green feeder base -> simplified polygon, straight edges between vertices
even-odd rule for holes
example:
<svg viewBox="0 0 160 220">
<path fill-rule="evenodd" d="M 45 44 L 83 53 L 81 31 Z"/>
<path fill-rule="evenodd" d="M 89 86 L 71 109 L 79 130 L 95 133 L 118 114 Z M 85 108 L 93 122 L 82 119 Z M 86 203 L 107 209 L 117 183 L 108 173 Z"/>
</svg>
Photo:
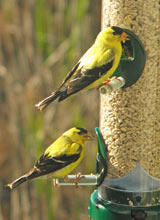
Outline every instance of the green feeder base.
<svg viewBox="0 0 160 220">
<path fill-rule="evenodd" d="M 101 201 L 98 197 L 98 190 L 96 190 L 96 191 L 92 193 L 90 200 L 89 209 L 89 215 L 92 220 L 160 220 L 160 206 L 140 207 L 136 207 L 121 205 L 116 204 L 108 203 Z"/>
</svg>

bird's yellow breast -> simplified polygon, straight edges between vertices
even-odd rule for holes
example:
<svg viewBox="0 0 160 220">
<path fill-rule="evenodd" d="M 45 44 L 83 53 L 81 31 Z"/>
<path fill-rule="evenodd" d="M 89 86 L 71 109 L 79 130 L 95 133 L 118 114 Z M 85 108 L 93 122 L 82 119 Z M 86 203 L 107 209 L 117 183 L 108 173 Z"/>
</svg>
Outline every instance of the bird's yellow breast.
<svg viewBox="0 0 160 220">
<path fill-rule="evenodd" d="M 105 73 L 104 75 L 94 82 L 87 87 L 86 89 L 90 89 L 96 87 L 100 85 L 106 80 L 110 77 L 111 77 L 113 73 L 114 73 L 117 68 L 119 64 L 122 53 L 122 48 L 120 42 L 114 50 L 113 48 L 114 52 L 114 55 L 113 64 L 110 70 Z M 103 61 L 107 63 L 107 60 L 104 59 Z"/>
</svg>

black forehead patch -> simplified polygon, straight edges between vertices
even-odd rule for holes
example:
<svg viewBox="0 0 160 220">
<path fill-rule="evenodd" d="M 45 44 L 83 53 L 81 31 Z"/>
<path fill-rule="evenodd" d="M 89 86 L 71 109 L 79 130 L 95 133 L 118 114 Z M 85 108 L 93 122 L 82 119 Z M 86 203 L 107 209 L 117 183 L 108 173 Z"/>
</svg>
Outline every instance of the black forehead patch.
<svg viewBox="0 0 160 220">
<path fill-rule="evenodd" d="M 86 130 L 86 129 L 78 127 L 75 127 L 79 130 L 81 130 L 77 133 L 80 134 L 85 134 L 89 132 Z"/>
<path fill-rule="evenodd" d="M 124 32 L 121 28 L 116 26 L 115 26 L 110 27 L 114 30 L 113 35 L 120 35 Z"/>
</svg>

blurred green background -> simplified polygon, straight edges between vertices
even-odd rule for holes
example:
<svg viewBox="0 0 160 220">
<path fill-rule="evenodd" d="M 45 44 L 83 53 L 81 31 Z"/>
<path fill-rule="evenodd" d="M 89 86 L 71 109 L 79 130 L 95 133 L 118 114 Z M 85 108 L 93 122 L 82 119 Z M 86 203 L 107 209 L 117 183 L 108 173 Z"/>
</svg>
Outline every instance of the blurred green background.
<svg viewBox="0 0 160 220">
<path fill-rule="evenodd" d="M 6 0 L 0 2 L 0 171 L 0 185 L 2 186 L 23 174 L 30 169 L 47 146 L 51 143 L 66 130 L 75 125 L 87 128 L 94 134 L 94 128 L 98 126 L 99 106 L 99 95 L 96 90 L 87 92 L 83 92 L 71 97 L 59 104 L 56 102 L 52 104 L 43 112 L 39 112 L 33 105 L 46 96 L 58 86 L 64 77 L 81 56 L 92 44 L 97 34 L 100 30 L 101 1 L 92 0 Z M 82 187 L 76 189 L 73 187 L 61 187 L 54 189 L 52 183 L 52 179 L 43 178 L 22 185 L 10 194 L 3 191 L 0 194 L 0 220 L 80 220 L 89 219 L 88 214 L 88 205 L 90 195 L 94 188 Z M 88 174 L 95 171 L 95 165 L 96 149 L 97 145 L 96 140 L 87 144 L 86 156 L 82 163 L 74 173 L 80 171 L 84 174 Z"/>
</svg>

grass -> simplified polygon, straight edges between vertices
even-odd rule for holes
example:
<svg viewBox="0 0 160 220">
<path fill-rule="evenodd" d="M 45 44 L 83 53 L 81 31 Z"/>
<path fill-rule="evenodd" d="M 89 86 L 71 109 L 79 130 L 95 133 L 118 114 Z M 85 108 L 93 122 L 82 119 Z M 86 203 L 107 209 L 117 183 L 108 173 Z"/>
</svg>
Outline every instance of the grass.
<svg viewBox="0 0 160 220">
<path fill-rule="evenodd" d="M 100 29 L 100 3 L 96 0 L 63 0 L 65 1 L 36 0 L 34 4 L 30 1 L 6 0 L 0 4 L 0 19 L 1 21 L 0 48 L 1 65 L 7 69 L 7 73 L 1 84 L 0 93 L 5 100 L 0 100 L 1 106 L 1 119 L 0 129 L 4 130 L 3 140 L 0 136 L 0 147 L 6 154 L 0 156 L 0 160 L 7 160 L 4 164 L 8 164 L 2 178 L 7 182 L 30 169 L 48 145 L 66 130 L 73 126 L 80 126 L 85 127 L 94 132 L 94 127 L 98 127 L 98 107 L 99 109 L 98 97 L 92 92 L 79 94 L 59 104 L 57 103 L 51 104 L 45 112 L 41 113 L 34 109 L 34 104 L 43 97 L 56 88 L 63 78 L 84 52 L 92 43 Z M 80 188 L 76 190 L 71 187 L 53 190 L 51 180 L 39 179 L 29 185 L 32 190 L 29 198 L 27 184 L 24 185 L 18 189 L 18 195 L 12 194 L 13 198 L 8 203 L 8 212 L 12 220 L 22 219 L 30 219 L 39 220 L 39 209 L 42 214 L 41 219 L 54 220 L 80 220 L 88 218 L 88 206 L 90 193 L 90 189 L 84 188 Z M 90 145 L 86 152 L 86 158 L 82 164 L 78 169 L 85 173 L 90 172 L 90 167 L 95 165 L 94 158 L 97 144 L 93 143 L 90 149 Z M 29 207 L 30 213 L 26 212 L 24 206 L 25 202 L 21 203 L 22 198 L 27 201 L 25 206 Z M 1 218 L 6 220 L 4 211 Z M 64 202 L 64 198 L 68 200 Z M 17 211 L 16 207 L 20 207 Z"/>
</svg>

